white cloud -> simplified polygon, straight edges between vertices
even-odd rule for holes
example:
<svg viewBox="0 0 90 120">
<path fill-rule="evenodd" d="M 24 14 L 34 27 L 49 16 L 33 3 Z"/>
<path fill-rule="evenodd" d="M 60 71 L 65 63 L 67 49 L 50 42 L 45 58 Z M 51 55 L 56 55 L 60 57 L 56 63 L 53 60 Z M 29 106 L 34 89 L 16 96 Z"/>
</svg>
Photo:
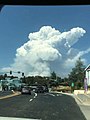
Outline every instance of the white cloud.
<svg viewBox="0 0 90 120">
<path fill-rule="evenodd" d="M 80 38 L 81 37 L 87 32 L 82 28 L 76 27 L 78 28 L 73 28 L 69 31 L 61 33 L 60 31 L 55 29 L 50 26 L 43 26 L 38 32 L 34 32 L 29 34 L 28 39 L 29 37 L 29 41 L 27 42 L 22 46 L 16 50 L 16 57 L 14 60 L 14 62 L 9 69 L 11 69 L 15 71 L 17 70 L 20 71 L 24 71 L 25 75 L 37 75 L 46 76 L 50 75 L 50 72 L 53 71 L 54 71 L 61 76 L 67 75 L 68 73 L 74 65 L 77 59 L 87 53 L 90 52 L 90 49 L 89 49 L 85 51 L 80 51 L 76 49 L 72 48 L 72 47 Z M 8 69 L 7 67 L 6 69 Z M 5 68 L 4 69 L 5 71 Z"/>
<path fill-rule="evenodd" d="M 77 54 L 76 54 L 73 52 L 74 56 L 71 59 L 70 57 L 67 58 L 64 63 L 64 67 L 70 68 L 70 67 L 74 67 L 75 63 L 81 57 L 90 52 L 90 48 L 84 51 L 77 52 Z M 83 57 L 82 60 L 83 62 L 86 63 L 86 60 Z M 71 51 L 69 51 L 69 53 L 72 56 L 72 54 Z M 71 50 L 71 49 L 70 50 Z"/>
</svg>

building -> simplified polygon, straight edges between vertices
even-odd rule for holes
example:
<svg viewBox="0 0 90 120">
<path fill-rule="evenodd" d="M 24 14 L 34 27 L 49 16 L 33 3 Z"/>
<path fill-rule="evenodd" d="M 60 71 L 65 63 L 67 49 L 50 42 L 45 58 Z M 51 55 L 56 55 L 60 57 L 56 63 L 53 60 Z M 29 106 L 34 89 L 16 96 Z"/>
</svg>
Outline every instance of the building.
<svg viewBox="0 0 90 120">
<path fill-rule="evenodd" d="M 20 90 L 22 85 L 23 85 L 22 81 L 18 78 L 12 78 L 14 79 L 7 78 L 4 80 L 0 80 L 0 91 L 5 90 L 13 90 L 11 89 L 16 90 Z"/>
<path fill-rule="evenodd" d="M 85 77 L 87 80 L 87 84 L 90 85 L 90 63 L 85 69 Z"/>
<path fill-rule="evenodd" d="M 0 91 L 2 91 L 2 84 L 0 80 Z"/>
</svg>

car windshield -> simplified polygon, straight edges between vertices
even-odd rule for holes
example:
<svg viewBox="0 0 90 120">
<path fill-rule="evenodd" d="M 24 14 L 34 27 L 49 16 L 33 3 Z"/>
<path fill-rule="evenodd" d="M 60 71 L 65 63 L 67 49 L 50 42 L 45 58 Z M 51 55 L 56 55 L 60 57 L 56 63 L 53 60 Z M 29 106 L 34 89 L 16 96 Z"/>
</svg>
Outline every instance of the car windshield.
<svg viewBox="0 0 90 120">
<path fill-rule="evenodd" d="M 21 119 L 22 120 L 55 120 L 90 120 L 90 113 L 89 115 L 90 108 L 90 39 L 89 41 L 90 35 L 90 5 L 75 5 L 69 6 L 71 5 L 66 6 L 62 5 L 54 6 L 56 5 L 48 6 L 50 5 L 45 6 L 41 5 L 42 6 L 27 5 L 29 6 L 21 5 L 6 5 L 1 8 L 0 14 L 0 56 L 1 54 L 0 61 L 0 120 L 8 119 L 17 120 Z M 26 89 L 30 88 L 29 94 L 21 94 L 28 91 L 22 91 L 22 88 Z"/>
</svg>

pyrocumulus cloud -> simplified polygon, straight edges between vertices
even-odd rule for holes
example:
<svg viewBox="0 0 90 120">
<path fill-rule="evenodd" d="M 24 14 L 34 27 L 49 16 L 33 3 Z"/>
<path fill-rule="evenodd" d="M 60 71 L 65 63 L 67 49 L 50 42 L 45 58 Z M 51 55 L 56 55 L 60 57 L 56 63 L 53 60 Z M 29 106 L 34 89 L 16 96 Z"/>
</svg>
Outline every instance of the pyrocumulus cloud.
<svg viewBox="0 0 90 120">
<path fill-rule="evenodd" d="M 30 76 L 34 75 L 34 76 L 38 75 L 43 76 L 49 76 L 52 71 L 54 71 L 59 75 L 62 77 L 68 75 L 68 73 L 74 65 L 77 59 L 87 53 L 90 52 L 90 48 L 85 51 L 80 51 L 76 49 L 73 48 L 73 45 L 78 42 L 78 41 L 86 32 L 84 29 L 79 27 L 73 28 L 69 31 L 65 32 L 61 32 L 50 26 L 42 26 L 38 32 L 36 32 L 30 33 L 28 36 L 29 40 L 22 46 L 16 50 L 16 56 L 14 60 L 14 63 L 8 68 L 3 68 L 3 70 L 7 69 L 11 69 L 15 71 L 19 70 L 24 72 L 26 74 L 24 75 Z"/>
</svg>

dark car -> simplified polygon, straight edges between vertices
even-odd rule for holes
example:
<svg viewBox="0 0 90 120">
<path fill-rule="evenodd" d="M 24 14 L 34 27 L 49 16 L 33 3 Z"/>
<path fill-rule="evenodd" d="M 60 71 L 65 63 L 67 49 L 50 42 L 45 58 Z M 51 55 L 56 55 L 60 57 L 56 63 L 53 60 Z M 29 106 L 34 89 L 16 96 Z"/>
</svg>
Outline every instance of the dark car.
<svg viewBox="0 0 90 120">
<path fill-rule="evenodd" d="M 22 86 L 21 93 L 24 94 L 30 94 L 31 96 L 31 90 L 29 86 L 24 86 L 23 88 Z"/>
<path fill-rule="evenodd" d="M 44 92 L 49 92 L 49 90 L 47 86 L 43 86 Z"/>
<path fill-rule="evenodd" d="M 37 88 L 35 90 L 36 93 L 44 93 L 44 89 L 43 86 L 37 86 Z"/>
</svg>

